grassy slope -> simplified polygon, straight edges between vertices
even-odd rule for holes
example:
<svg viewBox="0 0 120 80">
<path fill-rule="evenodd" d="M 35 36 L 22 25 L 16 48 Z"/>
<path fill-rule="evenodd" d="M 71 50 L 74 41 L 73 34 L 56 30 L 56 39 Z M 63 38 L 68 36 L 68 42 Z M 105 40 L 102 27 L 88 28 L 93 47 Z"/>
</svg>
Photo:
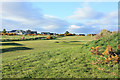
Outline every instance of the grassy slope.
<svg viewBox="0 0 120 80">
<path fill-rule="evenodd" d="M 20 50 L 4 52 L 2 55 L 3 55 L 3 77 L 6 78 L 10 77 L 17 78 L 25 77 L 42 78 L 57 78 L 55 77 L 62 78 L 69 78 L 73 77 L 80 78 L 92 78 L 96 77 L 109 78 L 117 77 L 117 73 L 118 65 L 116 65 L 111 68 L 111 67 L 101 66 L 95 65 L 91 65 L 90 55 L 88 51 L 86 54 L 87 49 L 81 48 L 81 46 L 85 44 L 88 41 L 82 41 L 90 39 L 91 41 L 91 37 L 88 37 L 70 36 L 68 37 L 59 38 L 56 40 L 45 40 L 29 41 L 11 42 L 12 43 L 23 44 L 21 45 L 5 45 L 4 44 L 3 49 L 10 48 L 12 47 L 14 50 L 14 47 L 22 47 L 33 48 L 29 50 Z M 57 41 L 60 43 L 55 43 Z"/>
<path fill-rule="evenodd" d="M 82 52 L 84 53 L 88 53 L 88 55 L 86 56 L 90 57 L 89 60 L 93 59 L 94 61 L 95 57 L 96 56 L 91 56 L 90 53 L 91 47 L 95 47 L 100 46 L 102 50 L 103 53 L 106 49 L 106 46 L 109 45 L 115 50 L 115 52 L 119 54 L 117 50 L 117 47 L 119 43 L 120 39 L 120 37 L 118 37 L 120 34 L 116 33 L 115 34 L 103 37 L 97 40 L 93 40 L 93 41 L 86 43 L 88 44 L 83 45 L 81 49 L 85 50 Z M 109 65 L 96 65 L 101 68 L 102 68 L 107 71 L 109 72 L 107 73 L 111 72 L 116 74 L 116 77 L 118 77 L 118 73 L 120 75 L 118 72 L 119 70 L 118 71 L 119 65 L 120 64 L 115 64 L 112 66 L 108 64 Z M 117 71 L 111 71 L 115 69 Z"/>
<path fill-rule="evenodd" d="M 110 45 L 116 52 L 117 50 L 117 46 L 120 40 L 118 37 L 118 34 L 114 34 L 112 35 L 103 37 L 97 40 L 92 40 L 94 41 L 89 42 L 83 46 L 85 48 L 90 51 L 91 47 L 101 46 L 102 50 L 105 51 L 107 45 Z"/>
</svg>

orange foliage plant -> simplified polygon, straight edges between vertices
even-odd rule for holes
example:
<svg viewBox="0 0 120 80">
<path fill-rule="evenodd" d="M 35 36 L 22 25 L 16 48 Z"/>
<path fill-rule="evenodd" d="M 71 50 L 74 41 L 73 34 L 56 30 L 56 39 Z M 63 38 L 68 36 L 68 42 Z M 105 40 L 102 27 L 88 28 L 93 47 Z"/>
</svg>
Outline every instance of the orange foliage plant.
<svg viewBox="0 0 120 80">
<path fill-rule="evenodd" d="M 98 59 L 95 55 L 95 60 L 94 64 L 101 64 L 99 63 L 107 64 L 111 62 L 114 63 L 118 63 L 120 59 L 119 55 L 116 53 L 114 49 L 112 49 L 112 47 L 108 45 L 106 49 L 103 53 L 100 51 L 100 46 L 95 47 L 97 48 L 92 47 L 91 50 L 91 54 L 96 55 L 101 55 L 99 56 L 105 59 L 103 60 Z M 117 47 L 118 51 L 119 54 L 120 51 L 120 43 Z"/>
</svg>

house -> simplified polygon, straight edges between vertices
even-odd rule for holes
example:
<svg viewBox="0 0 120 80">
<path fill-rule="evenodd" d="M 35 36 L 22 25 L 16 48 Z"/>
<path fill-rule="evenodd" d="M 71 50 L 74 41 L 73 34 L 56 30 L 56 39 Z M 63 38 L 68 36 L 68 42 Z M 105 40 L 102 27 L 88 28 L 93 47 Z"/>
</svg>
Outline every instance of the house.
<svg viewBox="0 0 120 80">
<path fill-rule="evenodd" d="M 56 33 L 48 33 L 51 35 L 56 35 Z"/>
<path fill-rule="evenodd" d="M 37 31 L 31 31 L 31 34 L 37 34 Z"/>
<path fill-rule="evenodd" d="M 49 32 L 41 32 L 42 35 L 49 35 L 51 33 Z"/>
<path fill-rule="evenodd" d="M 26 35 L 26 32 L 22 30 L 11 30 L 13 31 L 9 31 L 9 33 L 14 33 L 18 35 Z"/>
<path fill-rule="evenodd" d="M 41 32 L 42 35 L 56 35 L 56 33 L 45 32 Z"/>
<path fill-rule="evenodd" d="M 37 34 L 37 31 L 26 30 L 26 33 L 29 34 Z"/>
</svg>

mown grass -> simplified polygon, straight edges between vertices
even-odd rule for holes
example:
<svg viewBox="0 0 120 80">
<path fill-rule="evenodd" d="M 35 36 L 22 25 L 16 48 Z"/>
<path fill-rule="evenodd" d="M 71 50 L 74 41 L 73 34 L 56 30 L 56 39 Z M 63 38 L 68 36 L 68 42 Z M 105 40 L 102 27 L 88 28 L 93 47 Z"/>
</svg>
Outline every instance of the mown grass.
<svg viewBox="0 0 120 80">
<path fill-rule="evenodd" d="M 92 38 L 88 36 L 83 37 L 79 36 L 68 36 L 66 37 L 57 38 L 56 40 L 45 40 L 27 41 L 17 41 L 19 42 L 14 41 L 8 43 L 12 45 L 4 45 L 8 42 L 4 42 L 4 44 L 2 47 L 2 49 L 13 49 L 16 47 L 20 47 L 31 48 L 29 49 L 18 50 L 10 51 L 8 50 L 3 53 L 2 56 L 2 73 L 3 78 L 118 78 L 118 64 L 113 65 L 115 66 L 101 65 L 92 65 L 92 57 L 89 51 L 89 49 L 83 48 L 80 47 L 85 46 L 85 44 L 91 40 L 92 40 Z"/>
<path fill-rule="evenodd" d="M 40 35 L 36 35 L 32 36 L 26 35 L 17 35 L 13 36 L 3 35 L 5 36 L 1 36 L 0 39 L 21 39 L 23 37 L 26 39 L 39 37 L 47 37 L 49 35 L 42 35 L 44 36 Z"/>
</svg>

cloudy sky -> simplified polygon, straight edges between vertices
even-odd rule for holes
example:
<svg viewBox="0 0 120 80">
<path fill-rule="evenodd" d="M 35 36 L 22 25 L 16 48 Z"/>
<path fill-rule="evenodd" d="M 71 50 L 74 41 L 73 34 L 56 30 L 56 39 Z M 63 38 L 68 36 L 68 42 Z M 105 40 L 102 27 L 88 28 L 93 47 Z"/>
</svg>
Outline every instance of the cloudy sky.
<svg viewBox="0 0 120 80">
<path fill-rule="evenodd" d="M 0 11 L 0 15 L 2 15 L 2 29 L 0 29 L 1 30 L 5 28 L 7 31 L 17 29 L 25 30 L 29 29 L 38 31 L 39 32 L 44 32 L 46 31 L 59 33 L 63 33 L 66 31 L 68 31 L 72 33 L 86 33 L 84 34 L 92 33 L 96 33 L 100 32 L 101 29 L 107 29 L 111 31 L 119 29 L 118 28 L 118 3 L 116 2 L 76 2 L 6 2 L 2 3 L 2 10 Z"/>
</svg>

